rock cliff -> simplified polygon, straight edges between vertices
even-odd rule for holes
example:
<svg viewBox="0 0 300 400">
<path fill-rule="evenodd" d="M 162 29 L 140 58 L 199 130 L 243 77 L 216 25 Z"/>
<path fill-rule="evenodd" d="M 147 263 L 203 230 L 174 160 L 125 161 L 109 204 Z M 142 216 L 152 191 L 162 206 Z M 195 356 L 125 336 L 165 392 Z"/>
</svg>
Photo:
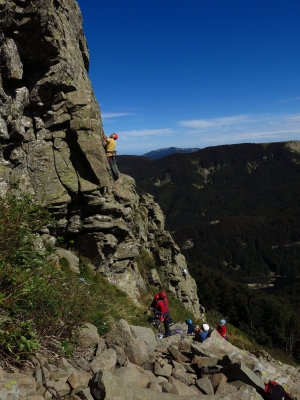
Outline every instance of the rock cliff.
<svg viewBox="0 0 300 400">
<path fill-rule="evenodd" d="M 102 125 L 101 114 L 88 76 L 89 54 L 82 28 L 82 19 L 79 7 L 75 0 L 22 0 L 6 1 L 0 0 L 0 23 L 1 27 L 0 50 L 0 188 L 2 195 L 7 192 L 30 193 L 39 201 L 47 205 L 58 222 L 56 229 L 45 229 L 42 236 L 45 241 L 58 235 L 72 238 L 78 250 L 93 260 L 94 267 L 138 301 L 140 289 L 150 282 L 154 286 L 163 287 L 180 299 L 196 317 L 200 317 L 199 304 L 195 281 L 188 275 L 185 281 L 181 275 L 181 267 L 186 266 L 186 262 L 170 233 L 165 230 L 163 213 L 151 196 L 145 193 L 138 194 L 134 179 L 121 173 L 119 181 L 114 182 L 106 157 L 101 135 Z M 155 260 L 156 268 L 144 268 L 141 249 Z"/>
</svg>

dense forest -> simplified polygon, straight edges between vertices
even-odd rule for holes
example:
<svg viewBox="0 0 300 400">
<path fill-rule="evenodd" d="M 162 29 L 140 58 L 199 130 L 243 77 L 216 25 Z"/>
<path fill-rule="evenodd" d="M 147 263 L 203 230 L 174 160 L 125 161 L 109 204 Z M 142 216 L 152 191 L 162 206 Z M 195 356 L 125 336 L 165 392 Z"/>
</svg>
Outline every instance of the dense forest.
<svg viewBox="0 0 300 400">
<path fill-rule="evenodd" d="M 129 156 L 119 157 L 119 167 L 121 171 L 134 177 L 139 189 L 151 193 L 162 208 L 166 217 L 166 228 L 170 230 L 174 239 L 187 259 L 190 272 L 197 284 L 200 301 L 208 311 L 214 310 L 220 313 L 257 342 L 270 348 L 278 348 L 292 355 L 296 361 L 300 363 L 300 319 L 298 311 L 300 294 L 300 284 L 297 283 L 271 294 L 249 288 L 246 283 L 269 283 L 272 276 L 297 277 L 300 273 L 300 142 L 231 145 L 206 148 L 190 154 L 175 154 L 156 160 L 145 157 Z"/>
<path fill-rule="evenodd" d="M 229 322 L 239 328 L 258 343 L 269 348 L 278 348 L 293 356 L 296 361 L 300 364 L 300 318 L 298 310 L 299 306 L 300 290 L 300 285 L 299 283 L 284 289 L 272 295 L 266 295 L 259 291 L 249 289 L 246 285 L 234 282 L 227 278 L 223 274 L 198 265 L 193 265 L 190 270 L 197 283 L 200 300 L 207 310 L 216 310 L 227 318 Z"/>
<path fill-rule="evenodd" d="M 188 261 L 193 264 L 197 262 L 206 267 L 223 272 L 240 281 L 252 282 L 267 276 L 271 273 L 292 277 L 300 275 L 300 193 L 300 147 L 297 141 L 294 147 L 291 143 L 249 144 L 211 147 L 188 154 L 175 154 L 156 160 L 145 157 L 122 156 L 118 159 L 120 170 L 133 176 L 136 180 L 138 187 L 154 195 L 164 212 L 168 226 Z"/>
</svg>

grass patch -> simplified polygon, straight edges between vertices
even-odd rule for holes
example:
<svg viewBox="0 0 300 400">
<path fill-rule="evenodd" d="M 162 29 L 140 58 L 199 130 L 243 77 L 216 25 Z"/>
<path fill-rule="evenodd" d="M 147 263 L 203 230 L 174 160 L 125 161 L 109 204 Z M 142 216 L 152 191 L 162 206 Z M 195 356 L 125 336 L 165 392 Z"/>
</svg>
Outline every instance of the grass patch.
<svg viewBox="0 0 300 400">
<path fill-rule="evenodd" d="M 170 295 L 168 296 L 169 302 L 169 307 L 171 314 L 171 316 L 175 323 L 185 323 L 185 322 L 188 318 L 192 319 L 194 324 L 201 323 L 201 321 L 195 319 L 195 318 L 192 312 L 188 311 L 180 300 Z"/>
<path fill-rule="evenodd" d="M 129 324 L 146 326 L 147 322 L 144 314 L 146 309 L 142 306 L 137 306 L 132 299 L 128 297 L 126 293 L 113 284 L 109 282 L 101 275 L 94 272 L 87 266 L 84 264 L 80 266 L 80 276 L 84 278 L 89 284 L 90 295 L 94 300 L 94 305 L 89 311 L 86 316 L 87 320 L 97 326 L 99 334 L 104 334 L 113 326 L 115 322 L 122 318 L 126 320 Z"/>
</svg>

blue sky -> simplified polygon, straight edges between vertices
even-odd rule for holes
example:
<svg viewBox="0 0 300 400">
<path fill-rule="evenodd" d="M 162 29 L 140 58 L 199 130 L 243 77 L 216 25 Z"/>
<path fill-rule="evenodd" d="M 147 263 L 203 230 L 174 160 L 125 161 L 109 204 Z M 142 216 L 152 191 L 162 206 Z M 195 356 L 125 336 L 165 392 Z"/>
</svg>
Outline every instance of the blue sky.
<svg viewBox="0 0 300 400">
<path fill-rule="evenodd" d="M 84 22 L 84 29 L 90 53 L 90 77 L 96 97 L 100 106 L 106 135 L 115 132 L 119 135 L 117 146 L 118 154 L 131 154 L 140 155 L 153 150 L 168 147 L 205 147 L 225 144 L 274 142 L 300 139 L 300 22 L 300 0 L 294 0 L 148 0 L 78 0 Z"/>
</svg>

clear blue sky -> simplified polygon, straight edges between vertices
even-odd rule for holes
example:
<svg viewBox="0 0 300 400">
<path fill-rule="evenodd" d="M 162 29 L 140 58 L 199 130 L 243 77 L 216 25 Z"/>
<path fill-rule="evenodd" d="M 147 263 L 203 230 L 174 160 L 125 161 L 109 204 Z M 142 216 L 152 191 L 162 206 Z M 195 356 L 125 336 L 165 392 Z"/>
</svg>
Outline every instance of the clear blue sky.
<svg viewBox="0 0 300 400">
<path fill-rule="evenodd" d="M 300 0 L 94 0 L 78 0 L 84 20 L 84 30 L 90 52 L 90 77 L 96 97 L 100 105 L 106 135 L 115 132 L 120 136 L 117 145 L 118 154 L 143 154 L 149 151 L 167 147 L 204 147 L 224 144 L 274 142 L 300 139 Z"/>
</svg>

